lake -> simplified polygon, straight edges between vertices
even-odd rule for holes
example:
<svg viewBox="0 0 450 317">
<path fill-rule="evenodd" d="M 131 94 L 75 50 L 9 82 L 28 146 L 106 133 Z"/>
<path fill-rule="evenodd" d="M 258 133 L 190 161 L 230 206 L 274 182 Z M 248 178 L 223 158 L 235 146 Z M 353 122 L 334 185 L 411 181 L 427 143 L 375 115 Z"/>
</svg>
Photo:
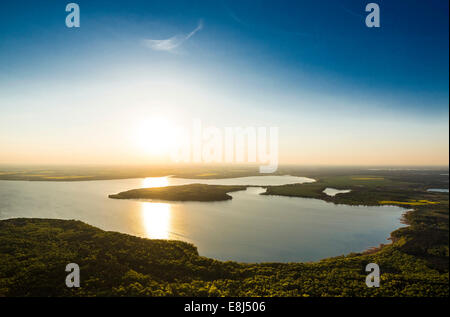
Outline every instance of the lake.
<svg viewBox="0 0 450 317">
<path fill-rule="evenodd" d="M 352 191 L 350 190 L 340 190 L 332 188 L 324 188 L 326 189 L 322 191 L 329 196 L 335 197 L 337 194 L 342 194 L 349 193 Z"/>
<path fill-rule="evenodd" d="M 225 179 L 184 179 L 168 177 L 74 182 L 60 182 L 0 181 L 0 219 L 24 217 L 76 219 L 108 231 L 116 231 L 142 237 L 161 239 L 178 239 L 196 244 L 201 255 L 221 260 L 232 260 L 246 262 L 284 262 L 315 261 L 323 258 L 362 251 L 382 243 L 387 243 L 390 232 L 404 225 L 400 221 L 405 209 L 394 206 L 371 207 L 338 205 L 315 199 L 258 195 L 266 190 L 260 187 L 251 187 L 244 191 L 230 193 L 232 200 L 217 202 L 157 202 L 108 199 L 108 195 L 131 189 L 197 183 L 223 185 L 252 185 L 257 186 L 312 182 L 310 178 L 289 176 L 257 176 Z"/>
<path fill-rule="evenodd" d="M 431 189 L 427 189 L 427 191 L 432 192 L 448 193 L 449 193 L 449 189 L 437 188 L 429 188 Z"/>
</svg>

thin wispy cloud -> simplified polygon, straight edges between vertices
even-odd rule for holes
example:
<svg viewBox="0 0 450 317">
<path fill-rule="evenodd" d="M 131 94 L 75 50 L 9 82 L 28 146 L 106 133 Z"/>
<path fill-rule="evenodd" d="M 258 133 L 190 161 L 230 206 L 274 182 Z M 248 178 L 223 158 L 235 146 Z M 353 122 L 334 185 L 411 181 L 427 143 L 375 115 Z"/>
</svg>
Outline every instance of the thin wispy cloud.
<svg viewBox="0 0 450 317">
<path fill-rule="evenodd" d="M 203 22 L 199 21 L 198 25 L 194 30 L 189 33 L 185 35 L 180 34 L 174 36 L 167 39 L 161 40 L 146 39 L 142 40 L 143 45 L 153 50 L 159 51 L 176 52 L 176 49 L 182 45 L 186 41 L 196 34 L 199 31 L 203 29 Z"/>
</svg>

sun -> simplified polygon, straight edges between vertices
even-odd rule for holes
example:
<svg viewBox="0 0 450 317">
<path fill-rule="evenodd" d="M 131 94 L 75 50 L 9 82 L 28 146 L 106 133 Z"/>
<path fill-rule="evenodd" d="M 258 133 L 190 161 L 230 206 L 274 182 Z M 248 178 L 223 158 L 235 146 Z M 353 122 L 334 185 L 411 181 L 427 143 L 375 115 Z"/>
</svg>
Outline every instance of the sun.
<svg viewBox="0 0 450 317">
<path fill-rule="evenodd" d="M 154 156 L 162 156 L 170 153 L 170 151 L 175 145 L 177 141 L 179 133 L 178 127 L 165 118 L 150 118 L 142 121 L 136 125 L 134 140 L 139 149 L 147 154 Z"/>
</svg>

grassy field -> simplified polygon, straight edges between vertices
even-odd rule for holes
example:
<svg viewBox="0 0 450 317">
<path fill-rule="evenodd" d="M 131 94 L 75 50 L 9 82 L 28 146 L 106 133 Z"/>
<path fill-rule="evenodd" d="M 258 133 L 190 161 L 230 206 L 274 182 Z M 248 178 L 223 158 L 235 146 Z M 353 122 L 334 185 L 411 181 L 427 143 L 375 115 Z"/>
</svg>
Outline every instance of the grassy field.
<svg viewBox="0 0 450 317">
<path fill-rule="evenodd" d="M 171 186 L 165 187 L 147 188 L 135 189 L 122 192 L 117 194 L 109 195 L 109 198 L 118 199 L 147 199 L 173 201 L 220 201 L 232 199 L 227 193 L 246 189 L 246 186 L 230 186 L 216 185 L 194 184 L 187 184 L 189 185 Z"/>
<path fill-rule="evenodd" d="M 439 204 L 440 203 L 436 201 L 422 200 L 411 200 L 406 202 L 398 201 L 379 201 L 380 204 L 395 205 L 418 206 Z"/>
</svg>

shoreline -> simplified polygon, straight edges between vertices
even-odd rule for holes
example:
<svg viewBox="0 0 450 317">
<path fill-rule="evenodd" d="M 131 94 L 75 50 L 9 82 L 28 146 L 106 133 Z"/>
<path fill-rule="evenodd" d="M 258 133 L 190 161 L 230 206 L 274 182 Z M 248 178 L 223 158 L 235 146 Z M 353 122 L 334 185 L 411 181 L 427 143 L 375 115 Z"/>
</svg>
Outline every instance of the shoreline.
<svg viewBox="0 0 450 317">
<path fill-rule="evenodd" d="M 401 208 L 402 212 L 400 222 L 405 225 L 397 227 L 385 238 L 392 243 L 381 243 L 377 246 L 370 246 L 361 251 L 350 251 L 343 256 L 354 254 L 363 255 L 368 252 L 371 254 L 382 250 L 387 246 L 391 246 L 401 239 L 403 229 L 412 227 L 412 219 L 429 206 L 415 206 L 416 208 L 409 208 L 405 206 L 393 204 L 380 204 L 376 199 L 368 202 L 359 202 L 359 200 L 367 196 L 360 196 L 361 189 L 371 192 L 373 188 L 355 187 L 355 190 L 350 193 L 341 194 L 334 196 L 328 196 L 322 192 L 322 187 L 326 187 L 341 188 L 341 186 L 335 186 L 329 182 L 324 184 L 324 180 L 327 181 L 327 177 L 322 177 L 318 179 L 314 179 L 310 177 L 305 177 L 312 180 L 314 182 L 300 183 L 295 183 L 283 185 L 218 185 L 221 186 L 240 186 L 244 190 L 249 187 L 258 187 L 263 188 L 267 191 L 258 194 L 262 195 L 279 196 L 292 198 L 295 197 L 307 199 L 316 199 L 336 205 L 371 207 L 385 207 L 389 206 Z M 308 187 L 313 186 L 318 192 L 313 195 L 303 195 L 302 191 L 294 192 L 294 195 L 275 193 L 267 193 L 268 190 L 274 188 L 287 188 L 291 187 L 295 189 Z M 410 197 L 420 199 L 416 195 L 427 194 L 437 198 L 444 199 L 447 194 L 439 193 L 427 193 L 411 189 L 408 189 L 408 193 Z M 232 197 L 227 195 L 229 198 L 225 199 L 215 200 L 207 199 L 203 200 L 181 199 L 169 200 L 171 199 L 151 198 L 158 201 L 171 202 L 195 201 L 212 202 L 216 201 L 221 202 L 232 199 Z M 379 195 L 380 191 L 384 196 L 388 196 L 395 192 L 395 188 L 387 187 L 383 187 L 376 190 Z M 247 175 L 239 177 L 213 178 L 214 179 L 223 179 L 253 177 Z M 114 180 L 131 179 L 144 179 L 148 177 L 140 177 L 136 178 L 118 178 Z M 173 175 L 155 176 L 156 177 L 171 177 L 178 178 L 177 175 Z M 334 257 L 333 256 L 320 259 L 312 262 L 314 263 Z M 443 205 L 435 207 L 440 209 L 445 208 L 445 201 Z M 166 188 L 178 185 L 170 185 L 156 188 Z M 112 179 L 91 180 L 94 181 L 108 181 Z M 274 176 L 294 176 L 288 174 L 282 175 L 272 175 Z M 345 198 L 350 196 L 354 196 L 351 201 Z M 147 198 L 125 198 L 128 199 L 136 199 L 141 200 Z M 218 186 L 204 184 L 205 187 Z M 411 228 L 415 235 L 417 229 Z M 179 185 L 180 186 L 190 186 L 195 184 Z M 285 262 L 272 262 L 275 263 L 287 263 Z M 306 176 L 295 176 L 293 177 L 304 177 Z M 195 179 L 193 178 L 183 178 L 186 179 Z M 305 262 L 295 262 L 298 263 L 307 263 Z M 247 262 L 238 262 L 242 264 Z"/>
</svg>

